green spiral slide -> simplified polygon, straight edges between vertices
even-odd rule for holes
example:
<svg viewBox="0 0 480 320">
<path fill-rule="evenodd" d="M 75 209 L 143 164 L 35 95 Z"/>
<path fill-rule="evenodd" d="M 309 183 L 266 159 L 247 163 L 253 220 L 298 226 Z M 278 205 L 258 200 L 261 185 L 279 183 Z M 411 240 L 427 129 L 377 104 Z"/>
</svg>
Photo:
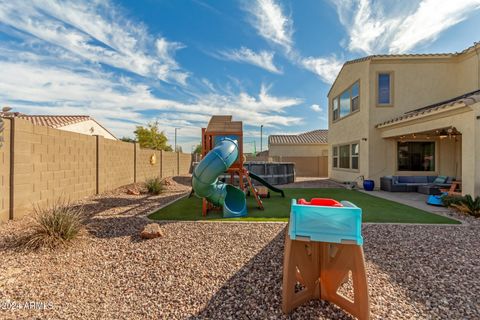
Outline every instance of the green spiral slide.
<svg viewBox="0 0 480 320">
<path fill-rule="evenodd" d="M 214 205 L 223 207 L 223 216 L 226 218 L 245 216 L 247 214 L 246 199 L 243 191 L 229 184 L 223 183 L 218 181 L 218 176 L 225 172 L 237 159 L 239 155 L 239 150 L 237 141 L 227 138 L 223 138 L 205 157 L 197 166 L 193 172 L 192 183 L 192 187 L 197 197 L 204 198 Z"/>
</svg>

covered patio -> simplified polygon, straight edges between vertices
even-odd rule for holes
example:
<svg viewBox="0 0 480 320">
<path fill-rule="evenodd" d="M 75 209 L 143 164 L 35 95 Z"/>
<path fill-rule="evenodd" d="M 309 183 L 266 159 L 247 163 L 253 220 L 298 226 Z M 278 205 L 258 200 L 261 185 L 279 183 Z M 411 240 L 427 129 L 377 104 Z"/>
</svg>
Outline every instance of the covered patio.
<svg viewBox="0 0 480 320">
<path fill-rule="evenodd" d="M 431 106 L 413 111 L 402 116 L 382 123 L 376 126 L 380 132 L 380 136 L 388 150 L 389 158 L 388 170 L 391 175 L 408 176 L 447 176 L 459 181 L 458 185 L 463 195 L 468 194 L 475 196 L 480 195 L 480 95 L 474 95 L 467 98 L 463 98 L 450 103 L 436 106 Z"/>
</svg>

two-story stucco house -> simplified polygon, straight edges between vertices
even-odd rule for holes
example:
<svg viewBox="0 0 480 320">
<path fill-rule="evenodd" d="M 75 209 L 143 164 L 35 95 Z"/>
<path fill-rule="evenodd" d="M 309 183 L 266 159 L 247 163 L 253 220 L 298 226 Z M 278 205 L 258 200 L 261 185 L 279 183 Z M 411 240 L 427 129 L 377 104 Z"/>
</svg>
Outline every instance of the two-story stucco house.
<svg viewBox="0 0 480 320">
<path fill-rule="evenodd" d="M 329 177 L 339 181 L 352 181 L 361 175 L 379 185 L 380 177 L 388 175 L 442 175 L 453 176 L 462 181 L 462 190 L 464 194 L 480 195 L 480 42 L 458 53 L 432 54 L 374 55 L 346 62 L 343 66 L 329 92 Z"/>
</svg>

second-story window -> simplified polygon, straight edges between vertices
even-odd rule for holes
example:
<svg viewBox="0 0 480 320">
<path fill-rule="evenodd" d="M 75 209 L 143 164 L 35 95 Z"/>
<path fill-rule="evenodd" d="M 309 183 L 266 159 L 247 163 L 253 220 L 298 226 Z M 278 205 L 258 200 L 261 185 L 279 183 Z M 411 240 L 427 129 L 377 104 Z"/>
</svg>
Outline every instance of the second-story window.
<svg viewBox="0 0 480 320">
<path fill-rule="evenodd" d="M 359 108 L 359 85 L 358 81 L 354 83 L 351 88 L 351 110 L 352 112 L 358 110 Z"/>
<path fill-rule="evenodd" d="M 334 121 L 346 116 L 360 109 L 360 98 L 359 85 L 359 81 L 354 82 L 347 90 L 343 91 L 340 95 L 335 97 L 332 101 L 332 105 L 333 119 Z"/>
<path fill-rule="evenodd" d="M 333 120 L 337 120 L 338 119 L 340 114 L 339 111 L 339 99 L 338 97 L 333 100 L 333 107 L 332 105 L 333 113 Z"/>
<path fill-rule="evenodd" d="M 391 73 L 380 73 L 378 74 L 377 89 L 377 104 L 381 106 L 390 105 L 392 104 L 392 84 Z"/>
<path fill-rule="evenodd" d="M 342 93 L 340 97 L 340 117 L 343 117 L 349 114 L 350 112 L 350 92 L 348 91 L 346 91 Z"/>
</svg>

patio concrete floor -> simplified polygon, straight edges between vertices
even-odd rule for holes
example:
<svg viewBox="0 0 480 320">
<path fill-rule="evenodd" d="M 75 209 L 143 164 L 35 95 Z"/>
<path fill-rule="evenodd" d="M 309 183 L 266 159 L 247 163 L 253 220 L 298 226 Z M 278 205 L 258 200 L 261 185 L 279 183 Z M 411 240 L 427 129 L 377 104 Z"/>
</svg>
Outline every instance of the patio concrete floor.
<svg viewBox="0 0 480 320">
<path fill-rule="evenodd" d="M 359 191 L 370 195 L 389 200 L 400 203 L 422 210 L 433 213 L 447 216 L 452 219 L 449 208 L 429 205 L 426 202 L 428 196 L 420 193 L 414 192 L 391 192 L 379 190 L 371 191 L 367 191 L 360 189 Z"/>
</svg>

